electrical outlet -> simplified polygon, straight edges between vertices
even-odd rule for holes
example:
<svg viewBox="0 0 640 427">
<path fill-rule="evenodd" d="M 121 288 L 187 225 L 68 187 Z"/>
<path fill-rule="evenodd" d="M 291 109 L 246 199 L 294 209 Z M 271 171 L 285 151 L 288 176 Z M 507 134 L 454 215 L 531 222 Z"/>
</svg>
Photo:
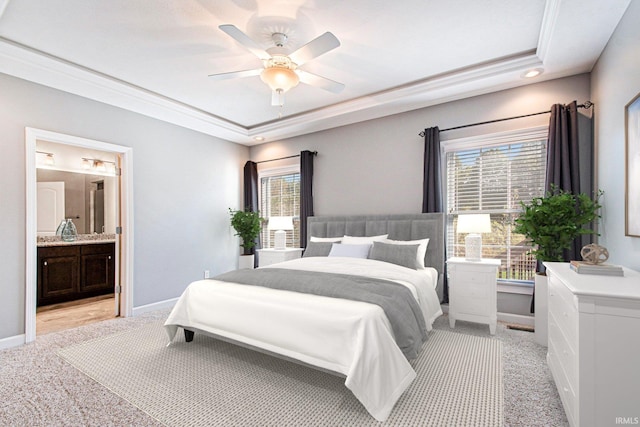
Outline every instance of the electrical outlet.
<svg viewBox="0 0 640 427">
<path fill-rule="evenodd" d="M 208 270 L 204 270 L 204 278 L 206 279 L 210 278 L 210 271 Z"/>
</svg>

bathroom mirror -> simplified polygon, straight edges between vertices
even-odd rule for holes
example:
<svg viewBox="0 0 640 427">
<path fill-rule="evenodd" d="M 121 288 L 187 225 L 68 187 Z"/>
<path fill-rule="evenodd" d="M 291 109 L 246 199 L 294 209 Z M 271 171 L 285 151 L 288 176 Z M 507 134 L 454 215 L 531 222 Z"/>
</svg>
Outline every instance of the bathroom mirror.
<svg viewBox="0 0 640 427">
<path fill-rule="evenodd" d="M 79 234 L 107 233 L 111 234 L 115 233 L 116 201 L 116 177 L 95 175 L 45 169 L 37 169 L 37 183 L 63 183 L 63 185 L 57 184 L 58 188 L 64 188 L 64 212 L 61 216 L 60 211 L 56 214 L 65 218 L 71 218 Z M 38 222 L 41 223 L 41 216 L 55 216 L 54 208 L 44 207 L 38 210 Z"/>
</svg>

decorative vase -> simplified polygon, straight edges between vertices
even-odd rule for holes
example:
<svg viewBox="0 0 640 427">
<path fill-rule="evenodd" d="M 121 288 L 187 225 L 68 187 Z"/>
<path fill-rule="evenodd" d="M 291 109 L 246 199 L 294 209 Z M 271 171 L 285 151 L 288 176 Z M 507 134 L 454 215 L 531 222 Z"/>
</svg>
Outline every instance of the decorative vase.
<svg viewBox="0 0 640 427">
<path fill-rule="evenodd" d="M 56 230 L 55 236 L 62 236 L 62 231 L 66 225 L 67 221 L 66 219 L 63 219 L 60 223 Z"/>
<path fill-rule="evenodd" d="M 63 241 L 70 242 L 74 242 L 77 238 L 77 230 L 74 224 L 70 218 L 68 219 L 67 219 L 65 224 L 61 231 L 61 236 Z"/>
</svg>

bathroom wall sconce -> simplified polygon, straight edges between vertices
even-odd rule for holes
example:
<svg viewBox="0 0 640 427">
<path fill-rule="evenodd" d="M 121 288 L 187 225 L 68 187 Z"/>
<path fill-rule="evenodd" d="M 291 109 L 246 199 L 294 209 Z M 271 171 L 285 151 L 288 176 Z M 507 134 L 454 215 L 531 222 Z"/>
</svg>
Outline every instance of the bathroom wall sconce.
<svg viewBox="0 0 640 427">
<path fill-rule="evenodd" d="M 107 161 L 98 159 L 86 158 L 82 158 L 82 168 L 85 170 L 90 170 L 92 169 L 98 172 L 103 172 L 115 173 L 116 169 L 115 162 Z"/>
<path fill-rule="evenodd" d="M 53 153 L 40 151 L 36 151 L 37 154 L 39 154 L 43 155 L 38 162 L 44 165 L 51 166 L 55 164 L 54 156 Z"/>
</svg>

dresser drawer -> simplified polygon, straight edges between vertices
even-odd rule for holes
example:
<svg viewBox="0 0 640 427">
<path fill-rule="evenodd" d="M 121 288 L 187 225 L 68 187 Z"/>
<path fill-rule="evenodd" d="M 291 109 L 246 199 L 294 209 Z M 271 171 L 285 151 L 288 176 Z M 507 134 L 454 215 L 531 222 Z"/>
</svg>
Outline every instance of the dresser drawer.
<svg viewBox="0 0 640 427">
<path fill-rule="evenodd" d="M 557 325 L 574 351 L 577 350 L 576 346 L 578 334 L 577 333 L 578 315 L 575 298 L 565 286 L 552 276 L 549 281 L 548 307 L 550 315 L 554 317 Z"/>
<path fill-rule="evenodd" d="M 571 386 L 567 378 L 555 351 L 554 351 L 552 341 L 549 341 L 549 352 L 547 357 L 547 361 L 551 371 L 567 417 L 571 426 L 577 426 L 577 400 L 575 391 Z"/>
<path fill-rule="evenodd" d="M 548 332 L 549 330 L 549 349 L 548 347 L 549 354 L 554 354 L 567 378 L 569 384 L 573 390 L 578 390 L 578 377 L 577 373 L 578 369 L 578 362 L 575 350 L 577 347 L 577 342 L 569 343 L 558 327 L 555 317 L 551 314 L 549 317 Z"/>
</svg>

